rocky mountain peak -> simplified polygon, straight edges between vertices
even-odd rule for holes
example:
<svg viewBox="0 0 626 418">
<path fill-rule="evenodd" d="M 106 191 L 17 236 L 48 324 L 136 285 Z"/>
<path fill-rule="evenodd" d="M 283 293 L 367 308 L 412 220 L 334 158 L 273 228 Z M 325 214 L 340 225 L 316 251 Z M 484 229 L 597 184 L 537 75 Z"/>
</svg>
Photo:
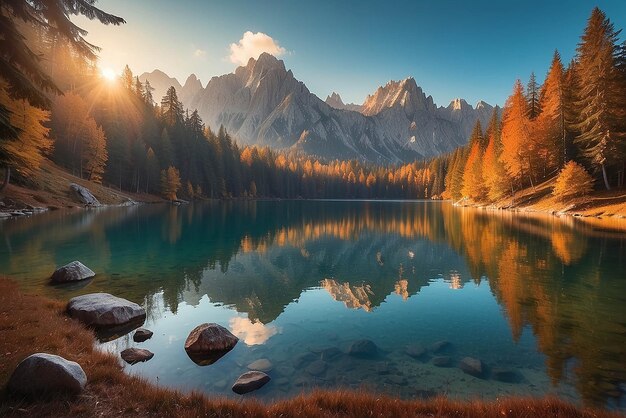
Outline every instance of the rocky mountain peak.
<svg viewBox="0 0 626 418">
<path fill-rule="evenodd" d="M 343 109 L 345 105 L 341 97 L 338 93 L 332 91 L 331 95 L 327 96 L 326 100 L 324 101 L 330 106 L 339 109 Z"/>
<path fill-rule="evenodd" d="M 391 80 L 384 86 L 379 87 L 374 94 L 368 96 L 363 105 L 362 113 L 369 116 L 377 114 L 387 108 L 400 107 L 404 108 L 408 112 L 413 112 L 423 110 L 434 110 L 434 106 L 432 97 L 427 97 L 411 76 L 405 79 L 398 81 Z"/>
<path fill-rule="evenodd" d="M 467 103 L 464 99 L 458 98 L 456 98 L 452 100 L 448 106 L 448 109 L 456 111 L 468 111 L 473 110 L 472 106 Z"/>
</svg>

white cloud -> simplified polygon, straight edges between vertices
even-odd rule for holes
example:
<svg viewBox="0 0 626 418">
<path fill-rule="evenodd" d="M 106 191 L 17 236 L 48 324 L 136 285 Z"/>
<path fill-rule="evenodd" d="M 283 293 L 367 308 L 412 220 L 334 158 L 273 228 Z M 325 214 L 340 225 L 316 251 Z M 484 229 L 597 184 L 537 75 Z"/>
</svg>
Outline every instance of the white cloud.
<svg viewBox="0 0 626 418">
<path fill-rule="evenodd" d="M 197 58 L 204 58 L 206 55 L 206 50 L 198 49 L 197 48 L 194 52 L 194 56 Z"/>
<path fill-rule="evenodd" d="M 253 33 L 250 31 L 246 31 L 238 42 L 230 44 L 230 54 L 229 58 L 231 62 L 241 65 L 245 65 L 250 58 L 257 58 L 261 53 L 266 52 L 272 55 L 277 56 L 283 55 L 287 52 L 285 48 L 281 47 L 278 42 L 268 35 L 261 32 Z"/>
<path fill-rule="evenodd" d="M 272 325 L 265 325 L 260 322 L 251 322 L 248 318 L 238 317 L 232 317 L 229 322 L 230 327 L 234 335 L 243 340 L 246 345 L 257 345 L 265 343 L 270 338 L 279 332 L 278 328 Z"/>
</svg>

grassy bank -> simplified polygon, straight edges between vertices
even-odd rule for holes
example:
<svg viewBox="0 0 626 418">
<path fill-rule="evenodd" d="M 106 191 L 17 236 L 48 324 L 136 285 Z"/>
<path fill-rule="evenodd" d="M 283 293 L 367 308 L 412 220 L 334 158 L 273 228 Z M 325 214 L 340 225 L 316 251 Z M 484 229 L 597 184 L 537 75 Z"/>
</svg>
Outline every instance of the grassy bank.
<svg viewBox="0 0 626 418">
<path fill-rule="evenodd" d="M 502 399 L 492 402 L 477 401 L 469 402 L 454 401 L 443 398 L 408 401 L 370 394 L 343 391 L 317 392 L 278 402 L 269 405 L 247 399 L 240 401 L 213 399 L 199 393 L 183 394 L 172 390 L 156 387 L 140 379 L 124 373 L 116 356 L 95 350 L 93 333 L 64 314 L 65 303 L 20 292 L 16 284 L 8 279 L 0 278 L 0 388 L 0 416 L 18 417 L 33 416 L 126 416 L 189 417 L 204 416 L 227 417 L 241 416 L 258 417 L 282 416 L 323 417 L 387 417 L 443 416 L 448 417 L 617 417 L 618 415 L 603 411 L 578 408 L 555 399 Z M 89 378 L 87 388 L 81 396 L 71 399 L 52 397 L 30 400 L 12 396 L 4 390 L 10 375 L 20 360 L 35 352 L 46 352 L 60 355 L 81 364 Z"/>
</svg>

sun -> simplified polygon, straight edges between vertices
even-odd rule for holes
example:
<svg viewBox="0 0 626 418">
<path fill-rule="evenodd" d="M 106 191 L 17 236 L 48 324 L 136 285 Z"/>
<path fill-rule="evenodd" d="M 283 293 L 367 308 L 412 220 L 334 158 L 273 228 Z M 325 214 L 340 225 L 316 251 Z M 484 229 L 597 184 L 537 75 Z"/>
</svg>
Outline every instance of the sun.
<svg viewBox="0 0 626 418">
<path fill-rule="evenodd" d="M 117 77 L 117 76 L 116 72 L 112 69 L 108 67 L 104 67 L 100 69 L 101 75 L 102 77 L 108 81 L 114 81 Z"/>
</svg>

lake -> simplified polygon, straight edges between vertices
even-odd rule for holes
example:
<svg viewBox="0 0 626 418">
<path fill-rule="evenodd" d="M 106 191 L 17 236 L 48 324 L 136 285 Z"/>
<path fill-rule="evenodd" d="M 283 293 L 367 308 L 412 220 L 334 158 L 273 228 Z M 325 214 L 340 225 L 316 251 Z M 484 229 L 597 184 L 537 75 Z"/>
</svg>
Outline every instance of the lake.
<svg viewBox="0 0 626 418">
<path fill-rule="evenodd" d="M 145 326 L 155 332 L 151 340 L 137 344 L 131 334 L 100 343 L 102 349 L 117 352 L 134 345 L 156 353 L 150 362 L 124 366 L 129 373 L 138 374 L 159 385 L 236 398 L 229 387 L 255 361 L 262 359 L 273 381 L 251 395 L 267 401 L 295 395 L 317 388 L 350 388 L 413 398 L 444 394 L 451 397 L 491 399 L 509 395 L 540 396 L 551 394 L 576 403 L 626 410 L 626 236 L 617 221 L 589 223 L 573 218 L 453 207 L 449 202 L 391 201 L 246 201 L 205 203 L 183 206 L 149 205 L 68 212 L 59 211 L 0 223 L 0 272 L 18 280 L 24 290 L 63 300 L 81 294 L 103 291 L 140 303 L 148 310 Z M 217 322 L 241 338 L 235 348 L 211 366 L 198 366 L 186 354 L 182 345 L 190 331 L 203 322 Z M 78 259 L 98 274 L 93 280 L 75 286 L 50 286 L 47 280 L 56 267 Z M 457 367 L 466 356 L 480 359 L 486 367 L 483 375 L 474 378 Z M 347 354 L 353 342 L 365 339 L 375 342 L 378 352 L 366 357 Z"/>
</svg>

